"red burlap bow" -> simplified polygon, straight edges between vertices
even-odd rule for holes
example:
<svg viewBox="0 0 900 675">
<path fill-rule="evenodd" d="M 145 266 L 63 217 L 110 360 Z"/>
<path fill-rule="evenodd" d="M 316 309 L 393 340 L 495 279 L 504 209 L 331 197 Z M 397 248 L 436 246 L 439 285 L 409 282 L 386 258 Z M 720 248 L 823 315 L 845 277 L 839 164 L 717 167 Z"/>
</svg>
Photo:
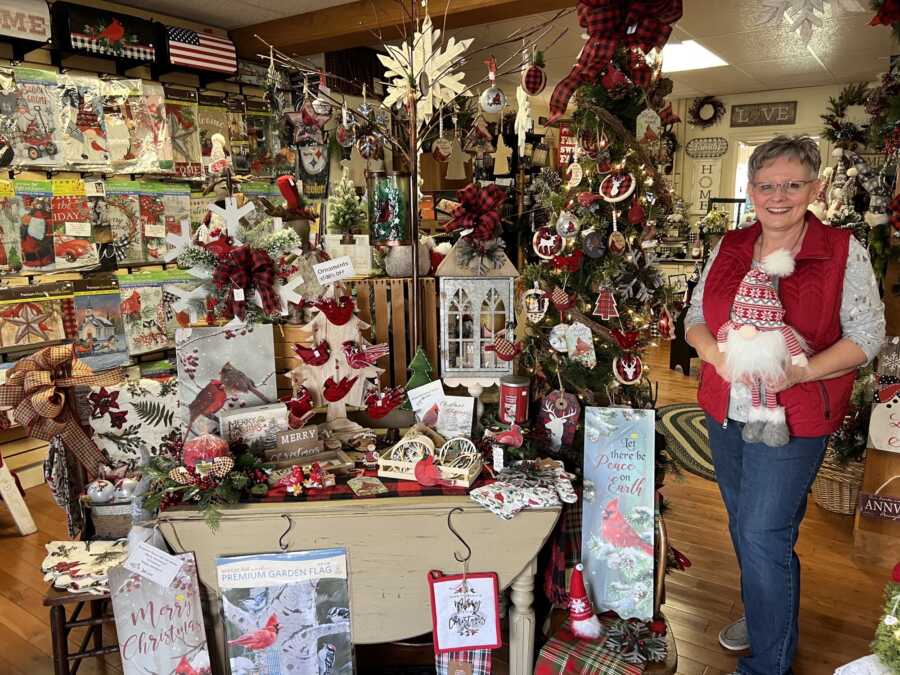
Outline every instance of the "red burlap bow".
<svg viewBox="0 0 900 675">
<path fill-rule="evenodd" d="M 869 25 L 873 26 L 882 25 L 891 26 L 892 24 L 900 22 L 900 0 L 885 0 L 875 15 L 871 20 Z"/>
<path fill-rule="evenodd" d="M 262 301 L 262 308 L 265 314 L 270 316 L 279 312 L 281 308 L 279 299 L 274 289 L 276 274 L 274 263 L 268 253 L 261 249 L 253 249 L 247 246 L 241 246 L 229 252 L 221 258 L 213 274 L 213 281 L 220 292 L 225 291 L 223 306 L 223 315 L 229 319 L 236 317 L 244 319 L 246 315 L 246 303 L 254 290 L 258 292 Z M 244 290 L 244 300 L 234 300 L 234 289 Z"/>
<path fill-rule="evenodd" d="M 473 183 L 457 192 L 460 204 L 453 212 L 452 218 L 445 226 L 446 232 L 471 229 L 470 237 L 475 240 L 488 240 L 496 238 L 501 220 L 501 212 L 502 206 L 506 199 L 506 192 L 493 183 L 482 188 Z"/>
<path fill-rule="evenodd" d="M 14 422 L 26 428 L 32 437 L 49 441 L 55 436 L 60 436 L 65 446 L 85 468 L 91 478 L 98 475 L 99 467 L 105 460 L 103 453 L 88 437 L 73 411 L 74 405 L 67 405 L 65 390 L 79 386 L 111 386 L 121 382 L 123 374 L 120 368 L 96 374 L 93 370 L 75 357 L 72 344 L 45 348 L 18 361 L 9 372 L 6 382 L 0 386 L 0 408 L 8 411 L 2 416 L 5 423 Z"/>
<path fill-rule="evenodd" d="M 588 33 L 588 39 L 570 73 L 556 85 L 551 98 L 550 107 L 551 115 L 549 123 L 553 123 L 565 113 L 568 103 L 578 86 L 584 83 L 595 81 L 610 61 L 619 45 L 638 48 L 645 52 L 664 45 L 668 39 L 673 25 L 682 15 L 682 0 L 578 0 L 577 11 L 579 23 Z M 638 72 L 637 76 L 640 80 L 642 75 Z"/>
</svg>

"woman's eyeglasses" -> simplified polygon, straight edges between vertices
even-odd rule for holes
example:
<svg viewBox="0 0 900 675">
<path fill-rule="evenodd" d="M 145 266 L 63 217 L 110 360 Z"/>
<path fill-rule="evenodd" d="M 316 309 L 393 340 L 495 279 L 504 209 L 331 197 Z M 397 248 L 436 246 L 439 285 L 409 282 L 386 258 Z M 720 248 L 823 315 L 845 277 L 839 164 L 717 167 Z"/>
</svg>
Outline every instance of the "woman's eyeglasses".
<svg viewBox="0 0 900 675">
<path fill-rule="evenodd" d="M 759 183 L 752 183 L 758 192 L 764 195 L 774 195 L 780 188 L 788 195 L 797 195 L 804 189 L 807 184 L 815 182 L 816 178 L 810 180 L 802 180 L 788 181 L 781 183 L 771 183 L 767 182 Z"/>
</svg>

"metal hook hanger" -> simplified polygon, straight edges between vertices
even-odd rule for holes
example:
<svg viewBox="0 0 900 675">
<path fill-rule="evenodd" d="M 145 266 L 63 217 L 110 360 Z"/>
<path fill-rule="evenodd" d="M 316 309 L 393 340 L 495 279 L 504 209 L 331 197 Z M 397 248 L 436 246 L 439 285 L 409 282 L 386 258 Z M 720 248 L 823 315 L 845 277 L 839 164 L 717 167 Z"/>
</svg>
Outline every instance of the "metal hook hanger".
<svg viewBox="0 0 900 675">
<path fill-rule="evenodd" d="M 465 510 L 461 507 L 455 507 L 448 512 L 447 521 L 447 525 L 449 529 L 453 534 L 463 545 L 466 549 L 467 552 L 464 558 L 459 556 L 458 552 L 454 552 L 454 557 L 458 562 L 463 563 L 468 562 L 472 554 L 472 549 L 453 526 L 451 521 L 452 515 L 456 512 L 462 512 Z"/>
<path fill-rule="evenodd" d="M 279 538 L 278 542 L 280 548 L 282 552 L 287 551 L 289 544 L 284 541 L 285 537 L 289 534 L 292 528 L 293 524 L 292 520 L 290 516 L 286 514 L 281 514 L 282 518 L 285 518 L 288 522 L 287 528 Z"/>
</svg>

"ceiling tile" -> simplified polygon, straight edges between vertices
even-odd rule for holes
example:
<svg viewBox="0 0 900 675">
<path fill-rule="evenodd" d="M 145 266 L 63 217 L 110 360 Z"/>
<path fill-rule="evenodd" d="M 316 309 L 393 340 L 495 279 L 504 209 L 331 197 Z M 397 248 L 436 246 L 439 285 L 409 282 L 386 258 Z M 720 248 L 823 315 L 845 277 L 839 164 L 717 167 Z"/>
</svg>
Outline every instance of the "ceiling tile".
<svg viewBox="0 0 900 675">
<path fill-rule="evenodd" d="M 807 54 L 806 58 L 784 60 L 780 59 L 754 61 L 741 63 L 738 67 L 746 74 L 766 84 L 774 76 L 808 77 L 823 76 L 831 77 L 829 73 L 812 55 Z"/>
<path fill-rule="evenodd" d="M 136 8 L 149 12 L 155 12 L 181 18 L 216 27 L 230 29 L 285 17 L 347 3 L 354 0 L 303 0 L 302 4 L 293 0 L 228 0 L 224 2 L 211 2 L 197 3 L 180 0 L 116 0 L 120 4 Z"/>
<path fill-rule="evenodd" d="M 669 76 L 678 84 L 689 87 L 706 95 L 722 95 L 747 91 L 759 91 L 767 88 L 762 83 L 732 66 L 674 73 Z"/>
</svg>

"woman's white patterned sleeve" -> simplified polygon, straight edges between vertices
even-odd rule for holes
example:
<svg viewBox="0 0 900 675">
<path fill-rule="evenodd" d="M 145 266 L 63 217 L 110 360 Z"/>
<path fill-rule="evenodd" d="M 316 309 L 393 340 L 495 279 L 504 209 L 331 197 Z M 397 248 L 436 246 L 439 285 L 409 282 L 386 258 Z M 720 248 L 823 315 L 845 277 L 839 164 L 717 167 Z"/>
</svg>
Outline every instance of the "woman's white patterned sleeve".
<svg viewBox="0 0 900 675">
<path fill-rule="evenodd" d="M 692 327 L 696 325 L 705 324 L 705 320 L 703 314 L 703 298 L 706 279 L 717 255 L 720 247 L 721 241 L 711 253 L 698 282 L 691 296 L 691 301 L 685 316 L 684 326 L 686 332 Z"/>
<path fill-rule="evenodd" d="M 864 352 L 868 363 L 880 352 L 885 335 L 885 326 L 884 305 L 881 299 L 878 285 L 867 250 L 855 238 L 851 237 L 846 266 L 840 312 L 840 319 L 843 337 L 850 340 Z"/>
</svg>

